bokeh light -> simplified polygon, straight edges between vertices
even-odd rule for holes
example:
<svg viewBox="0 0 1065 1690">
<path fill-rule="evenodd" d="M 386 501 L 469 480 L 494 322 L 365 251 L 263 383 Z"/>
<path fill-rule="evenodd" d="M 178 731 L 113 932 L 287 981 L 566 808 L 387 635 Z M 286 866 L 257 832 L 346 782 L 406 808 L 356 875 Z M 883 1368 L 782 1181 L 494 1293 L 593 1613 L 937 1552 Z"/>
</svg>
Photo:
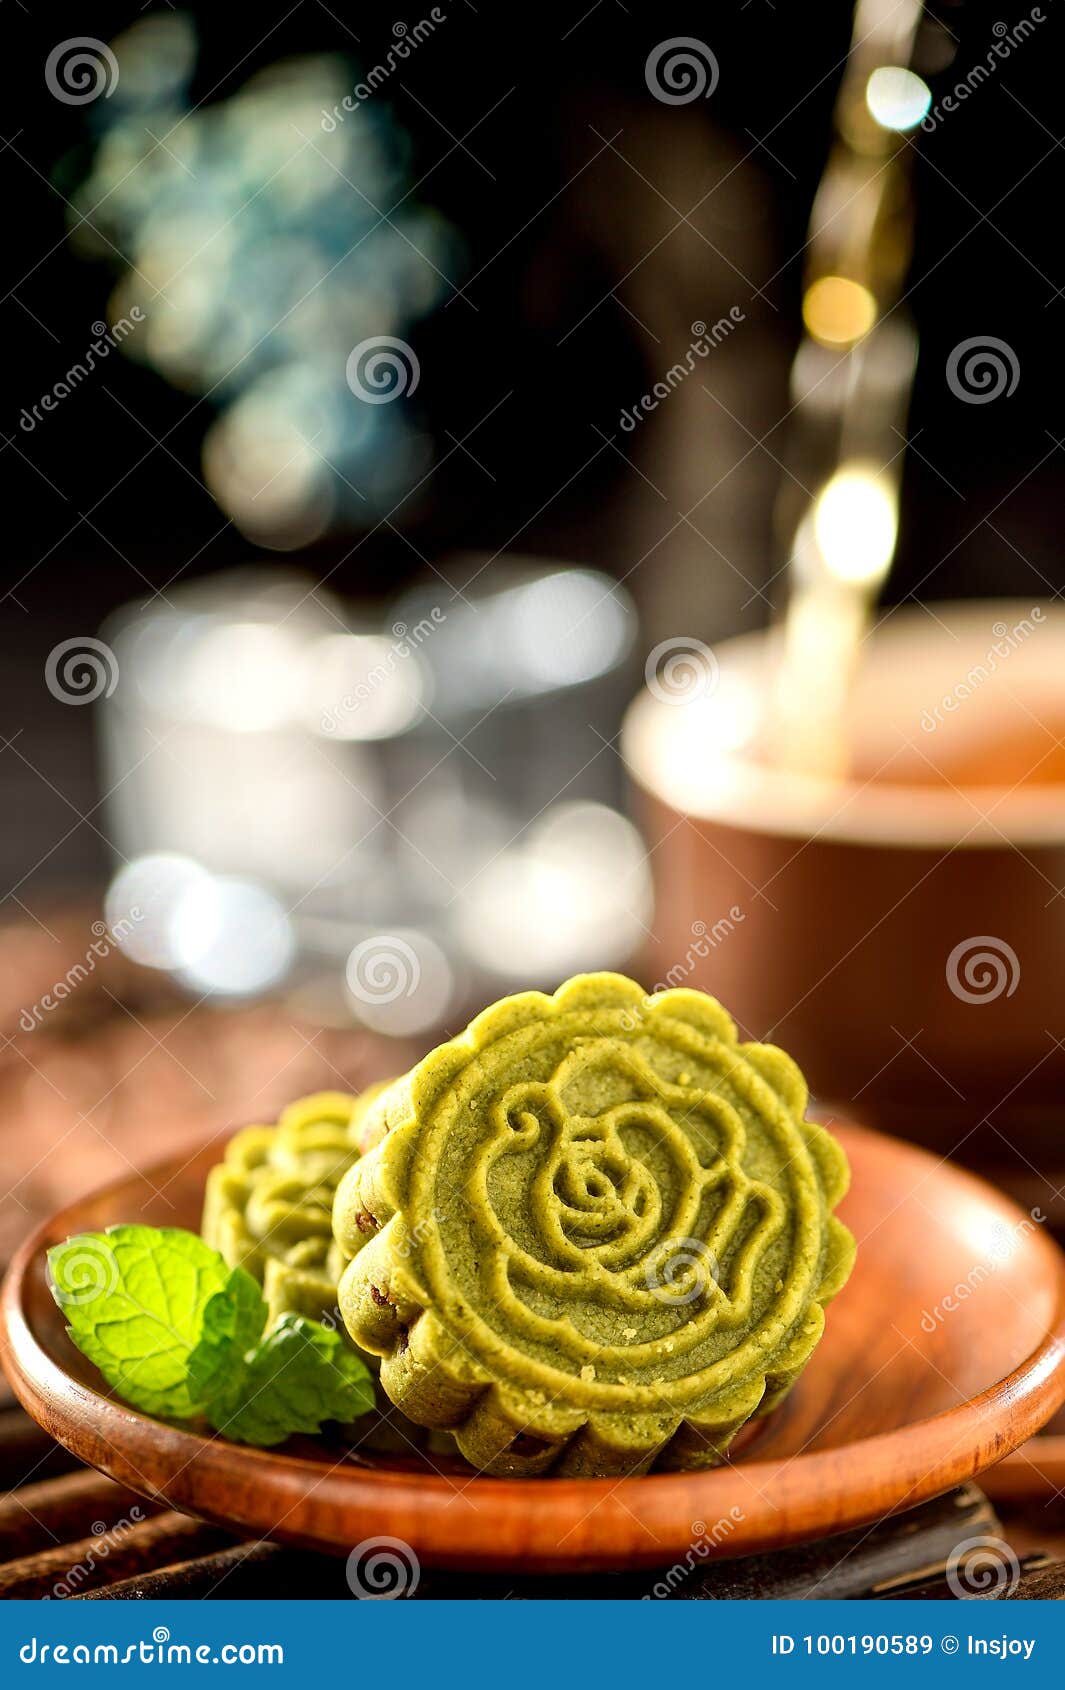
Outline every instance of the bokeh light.
<svg viewBox="0 0 1065 1690">
<path fill-rule="evenodd" d="M 845 346 L 861 338 L 872 328 L 877 312 L 876 300 L 870 291 L 860 283 L 838 275 L 828 275 L 809 285 L 803 300 L 803 318 L 809 333 L 824 345 Z"/>
<path fill-rule="evenodd" d="M 823 564 L 832 577 L 845 584 L 872 584 L 887 571 L 894 550 L 897 522 L 895 496 L 885 479 L 874 470 L 863 467 L 847 467 L 834 475 L 819 494 L 814 507 L 814 534 Z"/>
<path fill-rule="evenodd" d="M 121 347 L 185 393 L 208 395 L 215 410 L 203 443 L 203 475 L 215 499 L 245 534 L 259 545 L 288 552 L 396 503 L 424 470 L 432 452 L 414 402 L 367 404 L 348 385 L 345 366 L 353 347 L 405 334 L 446 299 L 465 261 L 461 239 L 451 223 L 412 194 L 410 141 L 387 98 L 341 111 L 361 72 L 342 55 L 297 56 L 260 70 L 228 99 L 191 103 L 198 48 L 193 21 L 176 13 L 140 19 L 113 42 L 120 73 L 112 97 L 96 106 L 96 143 L 89 172 L 71 197 L 70 240 L 83 254 L 111 264 L 125 259 L 109 305 L 113 324 L 140 308 L 144 321 Z"/>
<path fill-rule="evenodd" d="M 207 876 L 188 887 L 174 908 L 170 923 L 171 942 L 179 959 L 178 978 L 193 991 L 236 997 L 249 997 L 272 988 L 285 978 L 295 954 L 295 941 L 291 922 L 276 895 L 257 883 L 233 877 Z"/>
<path fill-rule="evenodd" d="M 904 132 L 916 127 L 927 114 L 931 104 L 931 90 L 921 77 L 912 71 L 899 66 L 880 66 L 871 73 L 866 88 L 866 104 L 871 115 L 881 127 L 893 131 Z"/>
<path fill-rule="evenodd" d="M 459 929 L 470 955 L 496 977 L 516 972 L 515 957 L 525 978 L 541 982 L 563 976 L 593 955 L 602 968 L 621 964 L 643 937 L 651 911 L 650 879 L 644 848 L 636 829 L 616 811 L 597 803 L 579 802 L 555 805 L 515 843 L 489 864 L 470 886 L 458 912 Z"/>
<path fill-rule="evenodd" d="M 113 879 L 105 897 L 104 912 L 109 928 L 118 932 L 120 946 L 133 961 L 152 968 L 169 969 L 180 965 L 184 959 L 172 929 L 173 915 L 185 895 L 208 881 L 209 877 L 202 865 L 188 857 L 177 853 L 148 853 L 127 863 Z"/>
</svg>

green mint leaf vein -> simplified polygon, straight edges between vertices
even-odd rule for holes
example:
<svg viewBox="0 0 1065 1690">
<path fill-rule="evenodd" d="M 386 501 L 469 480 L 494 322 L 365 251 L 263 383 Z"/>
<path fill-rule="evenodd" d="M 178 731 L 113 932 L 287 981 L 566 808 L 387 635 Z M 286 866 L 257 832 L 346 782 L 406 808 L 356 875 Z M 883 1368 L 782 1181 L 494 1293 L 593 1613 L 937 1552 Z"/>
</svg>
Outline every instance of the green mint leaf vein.
<svg viewBox="0 0 1065 1690">
<path fill-rule="evenodd" d="M 286 1315 L 263 1337 L 267 1311 L 255 1279 L 242 1267 L 230 1269 L 221 1255 L 192 1232 L 133 1225 L 75 1236 L 47 1253 L 52 1296 L 67 1317 L 69 1335 L 124 1401 L 149 1414 L 180 1421 L 201 1417 L 230 1439 L 266 1446 L 281 1442 L 294 1432 L 316 1433 L 325 1420 L 351 1421 L 374 1407 L 374 1386 L 363 1361 L 339 1333 L 303 1316 Z"/>
<path fill-rule="evenodd" d="M 79 1235 L 48 1251 L 48 1265 L 53 1296 L 67 1318 L 69 1335 L 124 1400 L 147 1413 L 180 1420 L 196 1416 L 201 1407 L 189 1390 L 188 1360 L 201 1335 L 206 1307 L 227 1283 L 231 1273 L 223 1258 L 192 1232 L 132 1225 Z"/>
<path fill-rule="evenodd" d="M 190 1389 L 196 1400 L 206 1405 L 236 1384 L 240 1389 L 246 1369 L 246 1356 L 260 1340 L 267 1315 L 267 1308 L 254 1277 L 242 1266 L 231 1271 L 224 1287 L 212 1297 L 205 1307 L 199 1341 L 188 1356 L 188 1372 Z"/>
<path fill-rule="evenodd" d="M 324 1420 L 350 1421 L 374 1407 L 374 1387 L 366 1367 L 340 1334 L 303 1315 L 285 1314 L 247 1357 L 247 1371 L 238 1384 L 210 1402 L 206 1416 L 219 1432 L 238 1441 L 265 1446 L 276 1444 L 293 1432 L 316 1433 Z"/>
</svg>

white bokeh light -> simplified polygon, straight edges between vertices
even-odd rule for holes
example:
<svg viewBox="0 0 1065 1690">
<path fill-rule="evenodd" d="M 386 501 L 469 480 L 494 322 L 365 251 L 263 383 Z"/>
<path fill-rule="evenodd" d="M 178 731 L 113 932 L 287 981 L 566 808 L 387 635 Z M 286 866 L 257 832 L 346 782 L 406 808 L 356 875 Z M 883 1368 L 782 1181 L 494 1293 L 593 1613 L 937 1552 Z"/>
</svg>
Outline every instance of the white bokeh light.
<svg viewBox="0 0 1065 1690">
<path fill-rule="evenodd" d="M 897 521 L 895 500 L 885 480 L 873 470 L 852 466 L 835 474 L 818 495 L 813 514 L 814 535 L 825 566 L 830 574 L 842 583 L 872 584 L 887 570 L 894 551 Z"/>
<path fill-rule="evenodd" d="M 456 982 L 450 962 L 439 944 L 426 932 L 416 929 L 399 928 L 380 933 L 369 933 L 354 945 L 347 960 L 345 975 L 347 998 L 359 1021 L 374 1031 L 396 1037 L 413 1035 L 442 1024 L 456 996 Z"/>
<path fill-rule="evenodd" d="M 238 997 L 253 996 L 278 984 L 288 972 L 296 949 L 291 921 L 275 895 L 259 883 L 233 877 L 211 876 L 189 886 L 173 910 L 170 923 L 171 943 L 182 983 L 196 991 Z"/>
<path fill-rule="evenodd" d="M 304 707 L 310 726 L 339 740 L 357 741 L 390 738 L 404 732 L 423 716 L 430 691 L 428 674 L 417 652 L 398 638 L 364 634 L 338 634 L 325 636 L 313 646 L 308 664 Z"/>
<path fill-rule="evenodd" d="M 866 103 L 870 113 L 881 127 L 895 132 L 904 132 L 915 128 L 928 113 L 931 103 L 931 90 L 921 77 L 909 70 L 899 66 L 880 66 L 871 73 L 866 88 Z"/>
<path fill-rule="evenodd" d="M 544 982 L 581 967 L 619 965 L 638 945 L 651 911 L 650 879 L 643 844 L 634 826 L 610 807 L 590 802 L 556 805 L 519 841 L 489 864 L 470 886 L 457 916 L 463 942 L 476 961 L 496 975 Z"/>
<path fill-rule="evenodd" d="M 190 857 L 173 853 L 151 853 L 131 860 L 114 878 L 105 897 L 104 912 L 109 928 L 118 931 L 120 948 L 135 962 L 152 968 L 167 969 L 181 964 L 185 959 L 175 944 L 172 923 L 175 911 L 187 894 L 210 883 L 208 871 Z"/>
<path fill-rule="evenodd" d="M 533 692 L 582 683 L 603 674 L 619 662 L 632 642 L 634 623 L 621 599 L 610 591 L 613 584 L 594 572 L 575 569 L 555 572 L 501 594 L 489 611 L 496 619 L 499 649 L 506 651 L 522 690 Z"/>
</svg>

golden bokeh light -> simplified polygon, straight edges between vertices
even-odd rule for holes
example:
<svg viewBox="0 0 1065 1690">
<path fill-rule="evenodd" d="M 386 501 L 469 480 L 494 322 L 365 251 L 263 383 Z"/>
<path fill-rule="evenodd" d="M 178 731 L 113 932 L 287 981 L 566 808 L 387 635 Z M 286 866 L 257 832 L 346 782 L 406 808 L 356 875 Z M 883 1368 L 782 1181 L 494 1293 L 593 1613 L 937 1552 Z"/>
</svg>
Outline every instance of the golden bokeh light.
<svg viewBox="0 0 1065 1690">
<path fill-rule="evenodd" d="M 873 294 L 862 284 L 842 276 L 828 275 L 812 283 L 806 291 L 803 302 L 803 316 L 808 332 L 820 343 L 831 346 L 846 346 L 858 340 L 868 332 L 875 322 L 878 308 Z"/>
</svg>

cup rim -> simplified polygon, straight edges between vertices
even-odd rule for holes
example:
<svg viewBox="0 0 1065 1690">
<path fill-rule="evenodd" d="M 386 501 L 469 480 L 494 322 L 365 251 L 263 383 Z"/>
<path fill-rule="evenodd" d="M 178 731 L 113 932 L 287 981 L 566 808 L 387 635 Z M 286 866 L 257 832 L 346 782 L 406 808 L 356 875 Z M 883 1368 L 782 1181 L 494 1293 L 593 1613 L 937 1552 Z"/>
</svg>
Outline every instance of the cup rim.
<svg viewBox="0 0 1065 1690">
<path fill-rule="evenodd" d="M 655 696 L 645 684 L 624 715 L 621 739 L 622 758 L 635 784 L 682 816 L 750 832 L 893 848 L 1012 849 L 1022 846 L 1065 846 L 1065 784 L 966 787 L 848 778 L 836 780 L 786 771 L 755 761 L 744 747 L 714 746 L 715 715 L 721 721 L 720 697 L 733 682 L 750 684 L 765 671 L 778 630 L 767 628 L 725 639 L 713 648 L 717 685 L 706 695 L 678 698 Z M 869 643 L 882 659 L 889 654 L 899 666 L 906 644 L 928 639 L 933 622 L 960 643 L 979 635 L 989 641 L 1000 624 L 1012 632 L 1027 618 L 1046 631 L 1052 624 L 1061 647 L 1057 677 L 1065 660 L 1065 606 L 1053 601 L 988 598 L 938 602 L 928 611 L 921 604 L 890 609 L 879 620 Z"/>
</svg>

